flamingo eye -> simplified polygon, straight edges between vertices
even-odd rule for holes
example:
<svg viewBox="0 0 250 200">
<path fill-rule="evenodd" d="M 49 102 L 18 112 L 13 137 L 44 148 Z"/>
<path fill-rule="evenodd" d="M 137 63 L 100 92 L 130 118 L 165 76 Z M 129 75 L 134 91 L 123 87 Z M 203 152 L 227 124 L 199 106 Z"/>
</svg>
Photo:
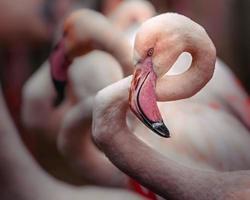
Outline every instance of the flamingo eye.
<svg viewBox="0 0 250 200">
<path fill-rule="evenodd" d="M 154 52 L 154 48 L 150 48 L 147 53 L 148 56 L 152 56 Z"/>
</svg>

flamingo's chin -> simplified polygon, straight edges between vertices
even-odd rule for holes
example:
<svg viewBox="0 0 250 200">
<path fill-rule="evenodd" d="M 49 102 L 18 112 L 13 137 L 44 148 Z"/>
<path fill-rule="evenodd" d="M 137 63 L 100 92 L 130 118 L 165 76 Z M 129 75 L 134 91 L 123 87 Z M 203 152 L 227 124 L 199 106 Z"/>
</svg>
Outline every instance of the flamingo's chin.
<svg viewBox="0 0 250 200">
<path fill-rule="evenodd" d="M 149 128 L 154 132 L 159 135 L 163 137 L 170 137 L 169 131 L 164 123 L 156 102 L 155 86 L 156 80 L 156 75 L 153 70 L 151 58 L 146 58 L 143 62 L 137 63 L 136 70 L 133 77 L 130 90 L 130 96 L 129 100 L 131 109 L 136 116 Z"/>
</svg>

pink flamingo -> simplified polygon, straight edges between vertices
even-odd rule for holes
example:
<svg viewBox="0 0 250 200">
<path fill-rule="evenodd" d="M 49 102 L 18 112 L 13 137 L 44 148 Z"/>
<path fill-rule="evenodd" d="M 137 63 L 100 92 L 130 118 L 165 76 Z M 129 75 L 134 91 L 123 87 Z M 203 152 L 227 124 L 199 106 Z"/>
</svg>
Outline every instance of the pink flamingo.
<svg viewBox="0 0 250 200">
<path fill-rule="evenodd" d="M 237 150 L 231 153 L 233 158 L 229 158 L 227 148 L 238 146 L 232 143 L 232 139 L 227 140 L 228 147 L 221 153 L 218 153 L 218 155 L 215 159 L 212 151 L 208 144 L 204 149 L 200 149 L 199 142 L 203 142 L 203 138 L 199 137 L 201 140 L 196 140 L 191 141 L 191 143 L 187 143 L 185 139 L 187 139 L 190 134 L 193 134 L 193 130 L 191 128 L 188 135 L 185 137 L 179 137 L 173 138 L 175 142 L 170 143 L 167 147 L 166 143 L 162 144 L 161 140 L 155 139 L 150 135 L 142 136 L 151 138 L 148 138 L 149 143 L 155 143 L 155 146 L 158 146 L 160 151 L 165 153 L 167 152 L 169 156 L 176 160 L 180 161 L 185 159 L 187 165 L 196 166 L 196 167 L 205 166 L 210 169 L 227 169 L 229 170 L 241 168 L 246 168 L 248 160 L 241 162 L 235 162 L 238 158 Z M 73 145 L 77 143 L 71 141 L 77 141 L 77 137 L 73 137 L 73 134 L 69 134 L 72 130 L 76 130 L 80 127 L 75 124 L 80 124 L 81 120 L 75 120 L 68 118 L 69 121 L 64 121 L 64 134 L 61 134 L 67 137 L 60 137 L 61 143 L 60 141 L 61 148 L 64 154 L 68 154 L 68 157 L 74 160 L 78 160 L 77 165 L 85 169 L 84 165 L 86 162 L 85 158 L 89 151 L 86 149 L 92 149 L 84 142 L 82 146 L 77 145 Z M 112 170 L 109 170 L 109 164 L 105 165 L 104 170 L 97 168 L 102 168 L 102 160 L 103 160 L 102 156 L 95 156 L 101 159 L 91 159 L 94 161 L 95 167 L 94 167 L 99 177 L 94 177 L 97 178 L 101 177 L 102 181 L 97 181 L 102 184 L 117 185 L 123 186 L 126 185 L 127 181 L 124 181 L 123 174 L 120 179 L 121 173 L 112 167 L 111 166 Z M 192 106 L 198 109 L 203 109 L 204 113 L 210 113 L 209 117 L 217 113 L 208 108 L 196 104 Z M 240 132 L 243 132 L 243 137 L 247 144 L 246 130 L 236 123 L 236 127 L 239 127 Z M 216 133 L 213 129 L 209 129 L 210 132 L 215 134 L 211 134 L 214 138 L 210 136 L 210 140 L 215 141 L 218 137 Z M 107 181 L 106 174 L 110 177 L 113 172 L 117 173 L 118 176 L 112 180 Z M 185 153 L 185 147 L 192 143 L 192 142 L 195 141 L 194 145 L 195 147 Z M 239 149 L 239 153 L 245 156 L 246 148 L 241 148 L 243 149 Z M 207 160 L 204 161 L 200 159 L 202 155 L 208 156 Z M 218 144 L 217 147 L 216 152 L 220 152 L 220 147 Z M 185 126 L 179 132 L 184 134 Z M 177 153 L 184 148 L 184 153 Z M 172 114 L 166 119 L 173 119 L 170 116 L 175 116 Z M 225 166 L 221 167 L 221 163 L 226 163 Z M 186 112 L 185 107 L 188 104 L 184 104 L 183 107 Z M 225 139 L 225 134 L 220 138 Z M 185 138 L 180 142 L 179 138 Z M 90 140 L 88 136 L 86 136 L 87 140 L 86 141 Z M 169 107 L 165 107 L 162 108 L 166 110 Z M 80 108 L 79 110 L 75 113 L 80 113 Z M 224 132 L 227 132 L 228 129 L 225 129 Z M 72 149 L 68 149 L 74 146 L 76 146 Z M 169 110 L 165 113 L 169 114 Z M 74 116 L 82 116 L 80 114 Z M 88 170 L 89 168 L 91 172 L 91 168 L 87 167 Z M 173 125 L 177 123 L 172 122 Z M 172 129 L 177 130 L 175 127 Z M 137 131 L 138 132 L 142 132 L 135 129 Z M 208 132 L 207 135 L 211 135 Z M 75 148 L 78 152 L 76 153 Z M 178 106 L 175 106 L 176 109 Z M 224 117 L 224 114 L 221 115 Z M 77 110 L 77 106 L 75 110 Z M 246 147 L 246 145 L 243 146 Z M 79 157 L 77 155 L 81 156 Z"/>
<path fill-rule="evenodd" d="M 116 80 L 108 77 L 115 72 L 114 68 L 121 68 L 117 63 L 116 67 L 107 59 L 97 56 L 93 59 L 89 56 L 88 61 L 84 63 L 85 67 L 80 66 L 80 61 L 78 68 L 74 67 L 71 67 L 70 80 L 72 80 L 72 88 L 78 88 L 79 99 L 79 103 L 68 112 L 67 116 L 64 118 L 58 139 L 58 147 L 60 151 L 70 162 L 69 162 L 76 172 L 92 183 L 100 185 L 118 186 L 126 186 L 126 182 L 120 182 L 121 178 L 115 179 L 122 176 L 112 176 L 115 178 L 109 179 L 110 175 L 114 173 L 123 174 L 113 166 L 96 148 L 93 144 L 90 137 L 91 134 L 92 100 L 97 91 Z M 128 28 L 132 24 L 137 22 L 140 23 L 153 15 L 154 11 L 152 5 L 144 1 L 127 1 L 123 3 L 111 14 L 113 23 L 121 29 L 123 30 Z M 108 67 L 114 66 L 113 72 L 105 70 L 109 75 L 105 76 L 102 71 L 104 59 Z M 123 12 L 118 12 L 130 7 L 130 13 L 126 14 Z M 94 69 L 92 75 L 93 76 L 88 75 L 89 68 Z M 95 84 L 93 84 L 93 80 L 87 77 L 95 77 Z M 97 85 L 101 86 L 96 89 L 92 88 Z M 127 22 L 119 24 L 120 20 Z M 140 8 L 141 12 L 134 12 Z M 131 21 L 132 15 L 135 21 Z M 116 78 L 120 73 L 116 73 Z M 118 78 L 121 79 L 121 74 Z"/>
<path fill-rule="evenodd" d="M 64 97 L 64 91 L 67 80 L 68 66 L 73 62 L 74 58 L 87 53 L 96 48 L 104 49 L 114 55 L 114 56 L 121 64 L 124 74 L 127 75 L 132 73 L 131 48 L 126 39 L 120 31 L 116 30 L 108 20 L 103 16 L 94 11 L 84 9 L 73 13 L 66 19 L 64 29 L 64 37 L 59 42 L 57 46 L 50 56 L 50 65 L 47 61 L 41 67 L 27 82 L 24 87 L 23 94 L 23 120 L 27 127 L 33 129 L 50 130 L 46 131 L 54 141 L 57 135 L 64 112 L 71 107 L 75 100 L 74 96 L 79 96 L 79 94 L 74 94 L 74 92 L 69 92 L 69 96 L 63 104 L 57 108 L 53 108 L 52 104 L 54 96 L 58 95 L 57 104 L 63 101 Z M 119 70 L 114 69 L 113 64 L 114 62 L 110 56 L 103 55 L 100 53 L 94 53 L 93 59 L 104 59 L 111 60 L 112 67 L 106 67 L 107 73 L 111 72 L 105 84 L 113 82 L 110 79 L 118 80 L 122 76 Z M 41 111 L 41 115 L 33 114 L 38 107 L 43 108 Z M 93 95 L 101 86 L 97 86 L 92 92 Z M 85 79 L 92 81 L 92 78 L 86 74 Z M 82 64 L 90 63 L 90 56 L 88 56 L 86 63 Z M 54 90 L 51 76 L 54 81 L 56 90 Z M 73 80 L 76 76 L 76 75 L 69 77 Z M 98 70 L 102 63 L 99 62 Z M 91 19 L 94 23 L 88 23 Z M 116 78 L 114 73 L 118 73 Z M 89 89 L 85 87 L 87 90 L 91 90 L 91 86 Z M 101 57 L 97 58 L 99 54 Z M 93 61 L 96 63 L 99 61 Z M 69 59 L 72 61 L 67 61 Z"/>
<path fill-rule="evenodd" d="M 122 32 L 116 31 L 110 22 L 104 17 L 96 12 L 87 9 L 83 9 L 72 13 L 65 21 L 64 25 L 63 36 L 61 40 L 57 44 L 55 48 L 50 57 L 50 62 L 52 79 L 57 92 L 57 98 L 54 105 L 60 104 L 64 97 L 64 91 L 66 83 L 67 75 L 67 70 L 70 64 L 75 57 L 82 55 L 92 50 L 96 47 L 105 50 L 113 55 L 122 65 L 125 77 L 126 76 L 132 73 L 131 58 L 131 52 L 129 49 L 130 47 L 126 40 L 123 36 Z M 92 23 L 88 22 L 92 21 Z"/>
<path fill-rule="evenodd" d="M 63 67 L 57 62 L 60 58 L 65 59 L 62 54 L 60 56 L 60 47 L 56 49 L 52 56 L 51 60 L 55 59 L 57 66 L 51 65 L 52 70 L 49 69 L 50 65 L 47 61 L 28 81 L 25 85 L 23 95 L 23 107 L 22 117 L 25 124 L 32 132 L 40 131 L 53 141 L 58 141 L 58 145 L 61 152 L 66 158 L 70 160 L 70 165 L 82 176 L 93 183 L 104 184 L 106 175 L 102 178 L 104 176 L 98 176 L 98 173 L 90 173 L 89 170 L 82 170 L 83 168 L 87 169 L 93 165 L 100 166 L 100 162 L 104 159 L 108 169 L 115 169 L 94 146 L 90 138 L 90 134 L 92 111 L 92 100 L 97 91 L 111 83 L 121 79 L 123 75 L 122 68 L 127 75 L 132 69 L 132 63 L 129 55 L 131 55 L 130 46 L 125 37 L 118 31 L 101 15 L 89 10 L 82 10 L 72 14 L 65 22 L 67 25 L 80 23 L 81 28 L 79 30 L 77 27 L 65 28 L 69 32 L 77 32 L 73 34 L 85 37 L 75 42 L 77 51 L 87 55 L 73 59 L 68 74 L 68 69 Z M 53 107 L 52 103 L 56 93 L 53 87 L 50 72 L 58 78 L 60 75 L 65 74 L 64 85 L 69 79 L 69 89 L 65 101 L 58 107 Z M 93 48 L 81 49 L 85 44 L 94 41 L 101 47 L 114 54 L 123 67 L 112 56 L 100 51 L 93 51 L 89 54 L 85 54 Z M 95 24 L 89 25 L 89 19 L 94 20 Z M 70 38 L 62 39 L 65 43 L 70 40 L 73 44 Z M 59 73 L 52 73 L 55 66 Z M 36 112 L 37 108 L 41 110 L 38 116 Z M 117 185 L 116 180 L 109 185 Z M 88 155 L 95 155 L 95 160 Z M 104 29 L 101 36 L 100 27 Z M 93 82 L 93 77 L 96 84 L 89 84 Z M 96 35 L 91 35 L 93 31 Z M 71 39 L 75 41 L 76 38 Z M 119 41 L 115 41 L 119 38 Z"/>
<path fill-rule="evenodd" d="M 147 1 L 141 0 L 127 0 L 129 1 L 124 1 L 119 4 L 116 9 L 111 12 L 107 16 L 116 27 L 123 31 L 124 31 L 128 30 L 131 26 L 140 24 L 146 20 L 152 17 L 156 13 L 155 9 L 151 3 Z"/>
</svg>

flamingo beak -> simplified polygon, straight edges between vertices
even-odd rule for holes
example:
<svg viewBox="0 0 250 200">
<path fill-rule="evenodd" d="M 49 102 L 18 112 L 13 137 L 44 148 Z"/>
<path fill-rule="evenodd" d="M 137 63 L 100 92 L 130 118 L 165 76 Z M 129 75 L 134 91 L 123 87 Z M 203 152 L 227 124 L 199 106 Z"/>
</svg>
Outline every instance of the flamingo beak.
<svg viewBox="0 0 250 200">
<path fill-rule="evenodd" d="M 171 137 L 168 129 L 164 123 L 157 104 L 155 90 L 156 81 L 157 77 L 153 69 L 152 59 L 149 57 L 143 61 L 136 64 L 136 69 L 133 76 L 130 89 L 129 100 L 130 107 L 133 113 L 149 128 L 154 132 L 159 135 L 163 137 Z"/>
<path fill-rule="evenodd" d="M 56 107 L 60 105 L 64 99 L 65 97 L 65 89 L 67 81 L 67 74 L 68 68 L 71 63 L 71 62 L 67 57 L 65 51 L 64 42 L 63 38 L 53 49 L 49 59 L 50 63 L 50 68 L 52 79 L 57 95 L 56 99 L 54 101 L 54 106 Z"/>
</svg>

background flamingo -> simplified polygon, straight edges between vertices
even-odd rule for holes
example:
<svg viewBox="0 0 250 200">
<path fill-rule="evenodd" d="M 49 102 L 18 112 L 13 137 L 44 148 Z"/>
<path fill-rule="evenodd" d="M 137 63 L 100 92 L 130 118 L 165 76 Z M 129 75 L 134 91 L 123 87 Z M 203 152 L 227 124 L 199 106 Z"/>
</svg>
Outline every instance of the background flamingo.
<svg viewBox="0 0 250 200">
<path fill-rule="evenodd" d="M 127 31 L 133 26 L 137 25 L 137 26 L 153 16 L 156 12 L 154 7 L 150 2 L 142 0 L 126 0 L 128 1 L 123 1 L 111 12 L 107 14 L 107 16 L 112 23 L 118 28 L 123 31 Z"/>
<path fill-rule="evenodd" d="M 120 172 L 108 162 L 92 143 L 90 136 L 92 99 L 98 90 L 122 78 L 121 66 L 110 56 L 99 51 L 95 51 L 83 57 L 75 59 L 70 67 L 69 74 L 70 88 L 68 97 L 61 106 L 56 109 L 53 108 L 52 103 L 55 96 L 55 92 L 52 87 L 52 82 L 49 74 L 48 63 L 44 64 L 40 70 L 35 73 L 26 84 L 24 88 L 23 109 L 23 118 L 27 127 L 42 130 L 42 134 L 46 134 L 54 141 L 59 134 L 58 143 L 60 152 L 69 160 L 69 163 L 77 173 L 93 183 L 105 185 L 119 185 L 116 180 L 107 182 L 110 171 L 115 171 Z M 40 116 L 33 114 L 38 107 L 43 108 Z M 146 4 L 144 9 L 148 9 L 150 4 Z M 138 3 L 132 1 L 129 3 L 137 5 Z M 121 45 L 121 49 L 125 47 L 125 53 L 127 46 Z"/>
<path fill-rule="evenodd" d="M 1 159 L 0 170 L 1 178 L 0 182 L 1 186 L 0 191 L 2 200 L 11 200 L 18 199 L 23 200 L 44 199 L 58 199 L 62 200 L 71 199 L 101 199 L 99 198 L 108 199 L 142 199 L 136 195 L 120 189 L 108 189 L 93 187 L 77 187 L 68 185 L 51 177 L 41 169 L 33 159 L 19 137 L 16 128 L 11 120 L 3 98 L 1 88 L 0 91 L 0 106 L 1 110 L 0 117 L 0 132 L 1 138 L 0 145 L 1 143 L 0 154 Z"/>
<path fill-rule="evenodd" d="M 124 38 L 119 31 L 115 31 L 112 26 L 104 17 L 97 13 L 86 9 L 72 14 L 65 23 L 66 28 L 65 32 L 71 32 L 67 35 L 75 35 L 87 38 L 76 38 L 78 37 L 68 38 L 64 43 L 71 45 L 75 44 L 72 51 L 82 52 L 81 54 L 85 54 L 91 50 L 93 50 L 85 43 L 91 43 L 94 41 L 99 45 L 114 54 L 121 63 L 125 73 L 128 74 L 132 69 L 130 55 L 131 55 L 130 46 L 127 44 L 125 36 Z M 24 88 L 23 107 L 23 120 L 28 127 L 41 128 L 46 124 L 48 124 L 43 121 L 49 119 L 48 122 L 52 122 L 51 127 L 52 132 L 56 133 L 58 129 L 58 124 L 61 120 L 60 119 L 61 113 L 63 109 L 71 104 L 66 102 L 62 106 L 55 110 L 52 105 L 52 98 L 55 98 L 55 94 L 49 74 L 50 72 L 47 61 L 42 67 L 26 84 Z M 64 78 L 63 82 L 66 82 L 67 73 L 67 69 L 61 69 L 62 66 L 59 63 L 63 62 L 64 58 L 62 56 L 60 61 L 58 57 L 57 57 L 61 50 L 59 47 L 52 55 L 52 77 L 54 73 L 58 76 L 63 76 Z M 102 35 L 102 40 L 100 35 L 92 35 L 86 32 L 89 28 L 89 32 L 101 33 L 103 31 L 96 30 L 101 27 L 110 32 L 105 35 Z M 38 105 L 43 107 L 44 113 L 41 113 L 41 117 L 34 115 L 35 109 Z M 90 26 L 88 22 L 90 18 L 95 20 L 96 25 Z M 82 29 L 77 29 L 73 24 L 80 23 Z M 115 76 L 114 73 L 110 68 L 110 77 Z M 122 36 L 117 40 L 113 37 L 118 35 Z M 96 53 L 93 59 L 97 59 Z M 53 66 L 54 60 L 57 63 Z M 111 78 L 107 78 L 108 83 Z M 57 73 L 53 72 L 56 68 Z M 46 116 L 51 116 L 51 118 L 44 117 Z M 68 26 L 74 26 L 70 29 Z M 118 72 L 118 77 L 120 76 L 120 72 Z M 115 50 L 119 47 L 119 51 Z M 51 114 L 53 110 L 54 116 Z M 72 53 L 70 50 L 68 54 Z M 87 75 L 85 79 L 89 78 Z M 103 57 L 99 58 L 103 60 Z M 39 88 L 45 88 L 40 90 Z"/>
</svg>

